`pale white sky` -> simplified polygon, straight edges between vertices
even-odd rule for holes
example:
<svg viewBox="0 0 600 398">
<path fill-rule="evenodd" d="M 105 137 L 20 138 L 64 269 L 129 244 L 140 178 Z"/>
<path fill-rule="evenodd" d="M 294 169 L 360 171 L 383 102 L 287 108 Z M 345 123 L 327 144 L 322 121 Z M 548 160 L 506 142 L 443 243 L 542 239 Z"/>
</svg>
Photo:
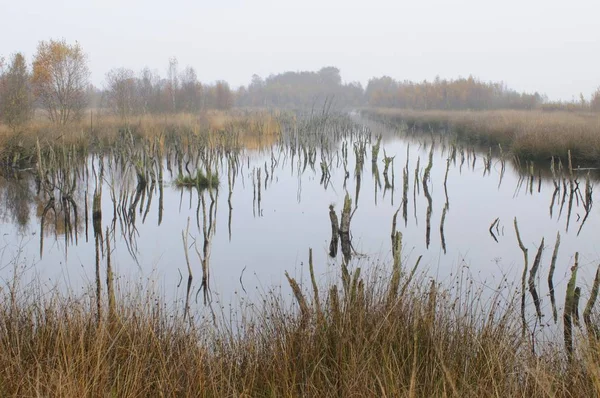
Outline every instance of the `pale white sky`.
<svg viewBox="0 0 600 398">
<path fill-rule="evenodd" d="M 139 71 L 146 65 L 165 76 L 169 57 L 177 56 L 181 70 L 187 65 L 195 67 L 201 81 L 227 80 L 234 86 L 247 84 L 254 73 L 264 76 L 289 70 L 315 70 L 328 65 L 340 67 L 343 80 L 366 83 L 370 77 L 388 75 L 401 80 L 431 80 L 437 75 L 446 78 L 473 75 L 485 80 L 504 81 L 511 87 L 521 91 L 546 93 L 551 99 L 569 100 L 583 92 L 586 98 L 600 85 L 600 2 L 589 0 L 513 0 L 497 1 L 475 0 L 431 0 L 427 1 L 357 0 L 255 0 L 171 1 L 139 0 L 54 0 L 0 1 L 0 56 L 22 50 L 30 60 L 40 40 L 64 38 L 68 41 L 79 41 L 89 56 L 93 83 L 103 85 L 105 73 L 112 68 L 122 66 Z"/>
</svg>

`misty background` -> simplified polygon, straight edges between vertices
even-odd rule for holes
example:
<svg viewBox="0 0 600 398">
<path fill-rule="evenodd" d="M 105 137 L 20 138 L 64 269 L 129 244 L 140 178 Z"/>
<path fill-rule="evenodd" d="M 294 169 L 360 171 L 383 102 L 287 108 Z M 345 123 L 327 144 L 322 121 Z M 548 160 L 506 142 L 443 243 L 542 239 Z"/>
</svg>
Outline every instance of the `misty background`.
<svg viewBox="0 0 600 398">
<path fill-rule="evenodd" d="M 344 82 L 360 82 L 365 88 L 370 78 L 387 75 L 399 81 L 408 80 L 417 81 L 474 76 L 482 81 L 501 81 L 515 91 L 546 94 L 550 100 L 576 101 L 581 92 L 587 99 L 600 84 L 600 30 L 597 26 L 598 2 L 577 0 L 568 3 L 555 1 L 506 1 L 501 3 L 466 0 L 449 2 L 437 0 L 426 2 L 371 1 L 270 1 L 266 0 L 209 2 L 203 1 L 97 1 L 83 2 L 69 0 L 58 2 L 35 1 L 25 2 L 1 2 L 3 22 L 0 28 L 0 54 L 7 56 L 21 50 L 30 61 L 40 40 L 64 39 L 68 42 L 78 41 L 88 55 L 92 83 L 99 87 L 106 87 L 106 72 L 121 66 L 139 73 L 145 66 L 164 76 L 167 72 L 169 58 L 176 57 L 182 70 L 187 65 L 194 67 L 201 82 L 227 81 L 233 89 L 249 84 L 255 74 L 263 78 L 287 71 L 318 70 L 325 66 L 339 67 Z"/>
</svg>

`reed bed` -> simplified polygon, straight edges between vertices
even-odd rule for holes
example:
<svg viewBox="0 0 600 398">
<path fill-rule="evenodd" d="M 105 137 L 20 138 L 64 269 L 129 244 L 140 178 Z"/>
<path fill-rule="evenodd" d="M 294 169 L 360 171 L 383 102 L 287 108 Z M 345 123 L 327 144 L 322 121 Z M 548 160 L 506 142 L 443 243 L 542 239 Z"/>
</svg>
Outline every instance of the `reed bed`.
<svg viewBox="0 0 600 398">
<path fill-rule="evenodd" d="M 409 129 L 419 129 L 428 132 L 444 129 L 456 133 L 460 138 L 490 146 L 500 145 L 522 159 L 529 160 L 549 160 L 553 157 L 566 160 L 568 150 L 572 153 L 574 161 L 589 164 L 600 164 L 600 115 L 586 112 L 550 112 L 538 110 L 530 111 L 503 110 L 493 111 L 420 111 L 398 109 L 368 109 L 362 113 L 397 124 L 405 123 Z"/>
<path fill-rule="evenodd" d="M 522 334 L 517 297 L 494 294 L 488 300 L 465 276 L 449 287 L 404 272 L 399 261 L 390 274 L 381 267 L 365 277 L 359 269 L 348 269 L 342 265 L 339 284 L 319 286 L 312 275 L 309 290 L 300 289 L 301 283 L 288 276 L 292 299 L 281 293 L 268 293 L 254 304 L 239 304 L 235 318 L 225 314 L 205 317 L 195 311 L 185 320 L 183 306 L 168 305 L 154 291 L 136 286 L 118 286 L 116 299 L 106 317 L 97 318 L 93 289 L 78 295 L 45 290 L 39 285 L 12 281 L 2 289 L 0 307 L 0 395 L 5 396 L 179 396 L 234 397 L 299 396 L 313 397 L 354 396 L 423 397 L 440 396 L 583 397 L 600 393 L 599 346 L 595 339 L 586 340 L 577 332 L 572 354 L 566 356 L 562 345 L 549 345 L 534 352 L 528 336 Z"/>
<path fill-rule="evenodd" d="M 203 136 L 208 144 L 229 140 L 228 147 L 259 149 L 269 147 L 280 139 L 281 131 L 280 120 L 287 117 L 276 111 L 254 110 L 209 111 L 198 114 L 183 114 L 143 115 L 122 119 L 98 110 L 91 110 L 81 121 L 65 126 L 59 127 L 52 124 L 40 115 L 20 130 L 14 131 L 0 124 L 0 165 L 17 170 L 29 169 L 36 160 L 36 143 L 40 143 L 43 149 L 52 149 L 56 151 L 60 148 L 68 148 L 75 153 L 86 155 L 91 152 L 104 150 L 113 147 L 122 140 L 124 133 L 138 140 L 153 140 L 158 137 L 163 143 L 179 142 L 183 136 Z"/>
</svg>

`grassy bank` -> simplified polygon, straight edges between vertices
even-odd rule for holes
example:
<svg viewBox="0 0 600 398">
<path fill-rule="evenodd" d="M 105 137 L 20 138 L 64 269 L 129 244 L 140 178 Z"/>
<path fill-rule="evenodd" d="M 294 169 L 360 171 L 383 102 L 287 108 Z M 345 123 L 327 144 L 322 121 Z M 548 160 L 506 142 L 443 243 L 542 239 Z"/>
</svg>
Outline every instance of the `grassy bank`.
<svg viewBox="0 0 600 398">
<path fill-rule="evenodd" d="M 462 139 L 493 146 L 502 145 L 504 150 L 509 150 L 515 155 L 527 160 L 549 160 L 552 156 L 566 159 L 569 149 L 575 162 L 600 164 L 600 115 L 591 113 L 575 112 L 516 111 L 510 110 L 486 111 L 419 111 L 396 109 L 370 109 L 362 111 L 367 115 L 396 124 L 405 123 L 411 128 L 422 129 L 426 131 L 448 129 L 455 133 Z"/>
<path fill-rule="evenodd" d="M 185 319 L 182 310 L 168 306 L 153 292 L 121 287 L 114 311 L 103 311 L 108 317 L 97 318 L 93 291 L 76 297 L 59 293 L 44 294 L 30 284 L 25 287 L 10 284 L 2 290 L 0 306 L 0 396 L 111 396 L 302 397 L 365 396 L 398 397 L 466 396 L 471 397 L 572 397 L 597 396 L 600 392 L 599 343 L 580 337 L 576 357 L 569 363 L 561 343 L 533 350 L 529 334 L 522 334 L 517 297 L 507 299 L 498 294 L 486 302 L 467 278 L 450 289 L 418 277 L 412 280 L 380 270 L 366 278 L 360 277 L 360 271 L 343 269 L 339 285 L 321 286 L 302 291 L 295 280 L 289 279 L 296 301 L 270 293 L 254 305 L 239 306 L 233 323 L 229 314 L 216 315 L 216 323 L 197 314 Z"/>
<path fill-rule="evenodd" d="M 61 148 L 67 148 L 71 151 L 84 154 L 111 148 L 121 142 L 125 132 L 127 136 L 146 141 L 160 140 L 162 145 L 175 142 L 181 146 L 186 145 L 186 141 L 189 137 L 200 138 L 207 145 L 221 145 L 231 148 L 259 149 L 270 146 L 279 139 L 281 130 L 279 113 L 260 110 L 233 110 L 229 111 L 209 111 L 198 115 L 186 114 L 142 115 L 123 120 L 114 116 L 92 111 L 78 123 L 73 123 L 66 126 L 56 126 L 40 115 L 23 127 L 15 131 L 0 123 L 0 165 L 16 169 L 27 169 L 36 161 L 36 144 L 39 140 L 42 149 L 51 149 L 57 151 Z"/>
</svg>

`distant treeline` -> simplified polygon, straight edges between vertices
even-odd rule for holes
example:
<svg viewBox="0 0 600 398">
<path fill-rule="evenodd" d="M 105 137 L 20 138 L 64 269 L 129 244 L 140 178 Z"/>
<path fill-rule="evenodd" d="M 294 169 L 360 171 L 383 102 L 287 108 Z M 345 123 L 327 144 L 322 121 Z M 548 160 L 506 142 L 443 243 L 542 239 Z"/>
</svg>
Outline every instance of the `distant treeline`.
<svg viewBox="0 0 600 398">
<path fill-rule="evenodd" d="M 268 107 L 305 108 L 321 108 L 329 105 L 337 107 L 355 107 L 365 105 L 364 90 L 361 84 L 357 82 L 346 84 L 342 83 L 340 69 L 333 67 L 325 67 L 316 72 L 303 71 L 299 72 L 288 72 L 270 76 L 263 80 L 260 76 L 254 75 L 248 87 L 240 87 L 237 92 L 236 99 L 236 106 Z"/>
<path fill-rule="evenodd" d="M 461 78 L 454 80 L 444 80 L 437 78 L 432 82 L 425 81 L 420 83 L 408 81 L 397 81 L 389 77 L 375 78 L 370 80 L 365 93 L 367 103 L 373 107 L 400 108 L 422 110 L 465 110 L 469 109 L 476 110 L 503 109 L 533 109 L 539 106 L 544 102 L 545 98 L 537 92 L 533 94 L 519 93 L 506 87 L 503 83 L 488 83 L 480 81 L 470 76 L 469 78 Z"/>
<path fill-rule="evenodd" d="M 106 73 L 102 89 L 92 86 L 89 81 L 88 58 L 79 43 L 70 44 L 62 40 L 41 41 L 30 67 L 20 52 L 7 59 L 0 57 L 0 120 L 15 130 L 29 121 L 35 109 L 43 109 L 52 122 L 63 125 L 82 116 L 84 110 L 91 107 L 126 118 L 137 115 L 186 112 L 195 113 L 210 109 L 226 110 L 235 106 L 264 108 L 273 107 L 296 109 L 344 109 L 360 107 L 379 107 L 421 110 L 453 110 L 530 109 L 580 111 L 600 111 L 600 88 L 587 100 L 581 94 L 579 101 L 563 102 L 549 102 L 545 96 L 538 93 L 520 93 L 507 87 L 504 83 L 484 82 L 472 77 L 449 80 L 437 78 L 430 82 L 399 81 L 387 76 L 371 79 L 365 89 L 359 82 L 343 83 L 339 68 L 329 66 L 316 71 L 285 72 L 264 78 L 254 75 L 248 85 L 232 90 L 227 82 L 201 83 L 195 69 L 189 66 L 180 71 L 177 58 L 170 58 L 165 77 L 147 68 L 139 72 L 124 68 L 115 68 Z"/>
<path fill-rule="evenodd" d="M 208 109 L 219 109 L 224 110 L 233 107 L 235 95 L 226 81 L 218 81 L 213 84 L 204 84 L 199 82 L 195 68 L 187 67 L 182 71 L 178 71 L 178 63 L 176 58 L 170 59 L 166 77 L 161 77 L 159 73 L 146 68 L 137 74 L 132 70 L 124 68 L 115 68 L 106 73 L 104 89 L 96 91 L 96 107 L 112 110 L 116 114 L 122 117 L 141 114 L 177 113 L 182 112 L 196 113 Z"/>
</svg>

